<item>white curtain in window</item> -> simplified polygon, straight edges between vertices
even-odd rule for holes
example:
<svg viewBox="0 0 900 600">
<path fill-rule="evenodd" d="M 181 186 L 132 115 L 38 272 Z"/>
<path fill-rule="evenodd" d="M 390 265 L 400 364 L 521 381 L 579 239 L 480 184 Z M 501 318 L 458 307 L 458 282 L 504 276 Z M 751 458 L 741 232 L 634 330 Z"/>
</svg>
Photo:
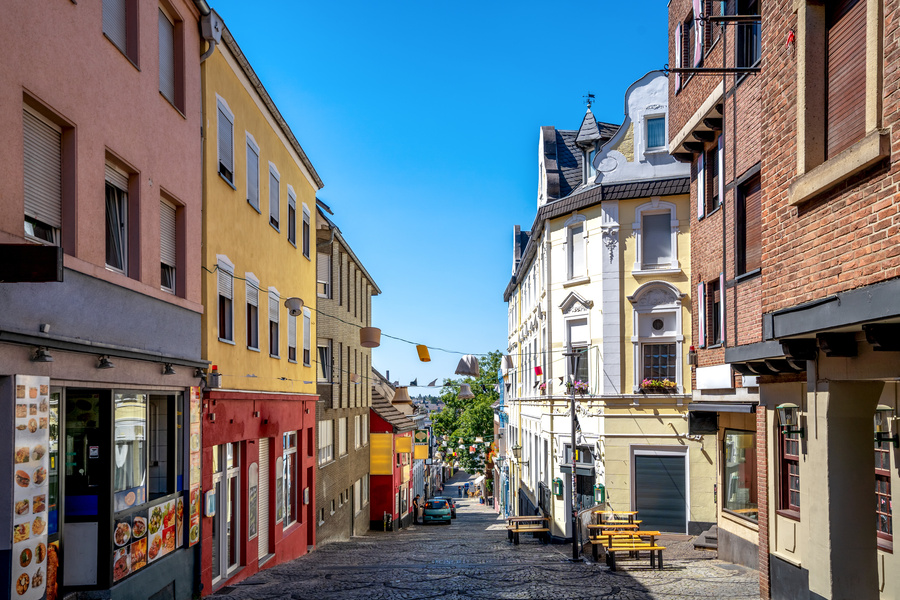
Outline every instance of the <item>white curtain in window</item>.
<svg viewBox="0 0 900 600">
<path fill-rule="evenodd" d="M 669 213 L 644 215 L 642 219 L 642 262 L 645 267 L 668 267 L 672 262 L 671 218 Z"/>
</svg>

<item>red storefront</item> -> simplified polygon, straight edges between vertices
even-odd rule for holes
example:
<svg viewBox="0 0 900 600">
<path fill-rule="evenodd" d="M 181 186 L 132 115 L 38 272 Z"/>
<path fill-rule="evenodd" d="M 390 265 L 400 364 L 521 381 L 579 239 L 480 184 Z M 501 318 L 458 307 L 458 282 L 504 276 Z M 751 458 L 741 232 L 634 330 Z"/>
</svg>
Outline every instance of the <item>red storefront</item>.
<svg viewBox="0 0 900 600">
<path fill-rule="evenodd" d="M 415 430 L 414 422 L 397 410 L 379 392 L 377 385 L 374 391 L 370 413 L 370 458 L 371 462 L 370 481 L 370 508 L 371 528 L 376 531 L 385 529 L 385 515 L 390 514 L 392 524 L 389 528 L 395 530 L 411 524 L 412 486 L 411 470 L 412 464 L 412 436 Z"/>
<path fill-rule="evenodd" d="M 266 394 L 213 390 L 205 393 L 203 401 L 202 546 L 202 594 L 208 596 L 214 589 L 243 580 L 261 570 L 306 554 L 309 546 L 315 545 L 315 396 L 271 393 Z"/>
</svg>

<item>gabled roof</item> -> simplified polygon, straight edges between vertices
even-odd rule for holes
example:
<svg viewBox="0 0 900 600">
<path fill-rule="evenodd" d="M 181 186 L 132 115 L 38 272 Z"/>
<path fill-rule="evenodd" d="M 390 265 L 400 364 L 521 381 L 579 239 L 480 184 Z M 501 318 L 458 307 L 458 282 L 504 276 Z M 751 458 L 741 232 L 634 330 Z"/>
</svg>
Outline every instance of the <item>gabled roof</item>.
<svg viewBox="0 0 900 600">
<path fill-rule="evenodd" d="M 593 114 L 589 107 L 588 108 L 576 137 L 576 144 L 580 146 L 591 146 L 595 141 L 600 139 L 600 132 Z"/>
<path fill-rule="evenodd" d="M 371 407 L 378 415 L 392 426 L 394 433 L 402 433 L 415 430 L 417 425 L 409 418 L 392 405 L 391 401 L 393 397 L 394 388 L 378 371 L 372 368 L 372 402 Z"/>
</svg>

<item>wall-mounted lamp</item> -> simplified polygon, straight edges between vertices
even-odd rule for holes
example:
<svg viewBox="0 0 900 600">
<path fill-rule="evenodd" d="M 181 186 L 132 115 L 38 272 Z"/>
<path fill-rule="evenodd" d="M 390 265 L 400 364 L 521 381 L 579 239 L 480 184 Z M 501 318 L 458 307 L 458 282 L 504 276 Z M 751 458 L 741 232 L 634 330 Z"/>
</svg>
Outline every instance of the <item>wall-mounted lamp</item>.
<svg viewBox="0 0 900 600">
<path fill-rule="evenodd" d="M 169 363 L 165 363 L 164 368 L 162 374 L 165 376 L 171 375 L 175 375 L 176 371 L 174 370 L 173 365 Z"/>
<path fill-rule="evenodd" d="M 288 309 L 290 316 L 296 317 L 302 315 L 302 310 L 304 305 L 303 300 L 297 297 L 292 297 L 285 300 L 284 305 Z"/>
<path fill-rule="evenodd" d="M 99 357 L 97 368 L 100 369 L 110 369 L 115 367 L 114 363 L 110 360 L 108 356 L 104 355 Z"/>
<path fill-rule="evenodd" d="M 895 433 L 891 436 L 891 423 L 894 418 L 894 409 L 888 405 L 880 404 L 876 407 L 874 418 L 875 432 L 875 443 L 880 444 L 886 442 L 892 442 L 895 448 L 900 448 L 900 434 Z"/>
<path fill-rule="evenodd" d="M 801 438 L 805 436 L 805 428 L 799 428 L 799 406 L 792 403 L 784 403 L 776 407 L 781 430 L 783 434 L 799 434 Z"/>
<path fill-rule="evenodd" d="M 44 347 L 38 347 L 31 359 L 32 362 L 48 363 L 54 361 L 53 357 L 49 354 L 48 350 Z"/>
</svg>

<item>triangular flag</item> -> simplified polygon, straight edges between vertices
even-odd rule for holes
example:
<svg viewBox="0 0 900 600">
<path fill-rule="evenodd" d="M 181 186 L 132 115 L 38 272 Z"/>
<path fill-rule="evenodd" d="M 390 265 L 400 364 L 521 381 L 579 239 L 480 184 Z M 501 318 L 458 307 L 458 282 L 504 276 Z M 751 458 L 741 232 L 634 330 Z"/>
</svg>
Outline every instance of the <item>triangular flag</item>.
<svg viewBox="0 0 900 600">
<path fill-rule="evenodd" d="M 410 382 L 409 386 L 412 387 L 418 387 L 417 380 L 417 378 Z"/>
<path fill-rule="evenodd" d="M 437 379 L 434 380 L 428 384 L 428 387 L 432 387 L 436 386 L 436 383 Z"/>
</svg>

